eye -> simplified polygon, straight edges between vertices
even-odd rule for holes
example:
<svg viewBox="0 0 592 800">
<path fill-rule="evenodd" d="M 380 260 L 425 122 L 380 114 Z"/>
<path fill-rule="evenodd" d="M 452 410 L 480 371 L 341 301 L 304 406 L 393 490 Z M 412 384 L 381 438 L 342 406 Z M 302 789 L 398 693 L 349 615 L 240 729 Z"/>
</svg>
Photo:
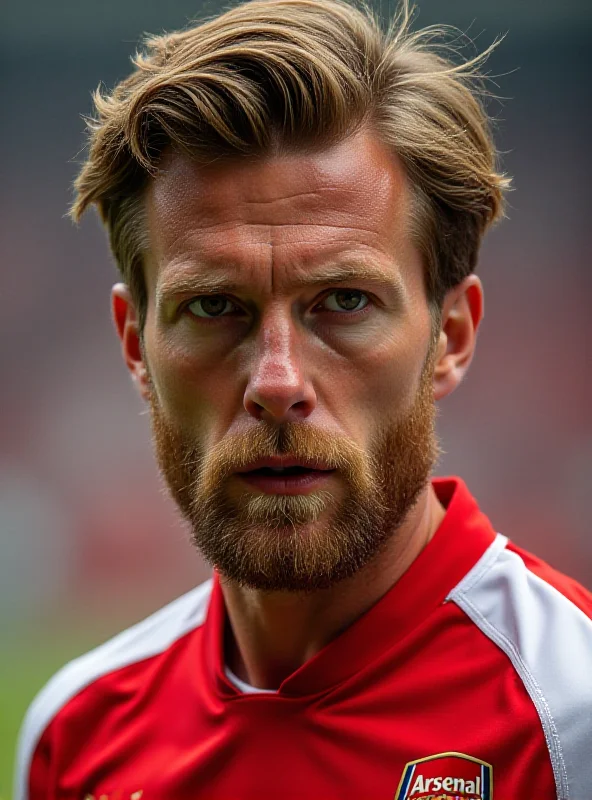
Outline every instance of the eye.
<svg viewBox="0 0 592 800">
<path fill-rule="evenodd" d="M 237 307 L 224 295 L 203 295 L 193 299 L 187 306 L 194 316 L 207 319 L 222 316 L 228 316 L 222 313 L 229 307 L 233 309 Z"/>
<path fill-rule="evenodd" d="M 194 317 L 205 319 L 212 319 L 229 316 L 239 308 L 224 295 L 200 295 L 192 300 L 186 306 Z M 325 297 L 320 305 L 332 313 L 347 312 L 354 314 L 362 311 L 369 305 L 370 301 L 368 297 L 364 292 L 354 289 L 341 289 L 333 291 Z"/>
<path fill-rule="evenodd" d="M 334 291 L 324 297 L 323 304 L 330 299 L 332 305 L 337 306 L 329 309 L 330 311 L 337 312 L 344 311 L 355 312 L 363 310 L 370 302 L 368 297 L 364 292 L 353 289 L 343 289 Z M 362 301 L 363 305 L 359 306 Z"/>
</svg>

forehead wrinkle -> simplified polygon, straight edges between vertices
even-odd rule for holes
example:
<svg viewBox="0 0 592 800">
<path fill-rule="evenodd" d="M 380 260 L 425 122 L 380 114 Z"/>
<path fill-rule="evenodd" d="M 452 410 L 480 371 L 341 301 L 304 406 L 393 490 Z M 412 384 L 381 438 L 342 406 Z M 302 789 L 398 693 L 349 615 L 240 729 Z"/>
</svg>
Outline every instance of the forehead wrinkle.
<svg viewBox="0 0 592 800">
<path fill-rule="evenodd" d="M 256 199 L 244 198 L 244 203 L 248 205 L 266 205 L 274 203 L 280 203 L 291 200 L 299 199 L 303 200 L 318 199 L 322 192 L 339 191 L 331 187 L 318 187 L 320 188 L 310 191 L 302 191 L 289 194 L 282 194 L 275 197 Z"/>
<path fill-rule="evenodd" d="M 290 256 L 294 272 L 302 271 L 301 286 L 318 282 L 313 275 L 308 282 L 305 276 L 313 269 L 326 271 L 341 263 L 339 278 L 343 275 L 343 264 L 348 264 L 361 274 L 351 276 L 369 279 L 379 276 L 367 273 L 370 265 L 375 272 L 381 271 L 384 280 L 391 281 L 397 266 L 396 250 L 391 252 L 387 242 L 373 241 L 378 237 L 375 230 L 356 225 L 340 225 L 324 223 L 244 223 L 239 226 L 222 223 L 219 236 L 202 238 L 202 226 L 173 235 L 169 241 L 160 241 L 160 247 L 153 247 L 151 255 L 160 275 L 156 281 L 163 286 L 176 285 L 178 276 L 182 279 L 184 273 L 206 275 L 219 273 L 225 282 L 229 282 L 228 273 L 229 268 L 239 273 L 261 265 L 261 256 L 266 249 L 271 257 L 275 250 L 296 249 Z M 303 227 L 311 232 L 319 228 L 326 233 L 323 239 L 309 238 L 301 233 Z M 376 257 L 376 253 L 394 263 L 392 268 L 385 270 Z M 279 236 L 279 231 L 294 228 L 294 236 Z M 331 229 L 341 232 L 333 241 L 330 234 Z M 270 257 L 269 264 L 274 270 L 280 267 Z M 257 250 L 255 261 L 252 253 Z M 252 238 L 249 232 L 258 234 Z M 313 266 L 314 261 L 318 262 L 318 267 Z M 215 277 L 213 286 L 219 281 Z M 295 266 L 300 260 L 303 265 Z"/>
</svg>

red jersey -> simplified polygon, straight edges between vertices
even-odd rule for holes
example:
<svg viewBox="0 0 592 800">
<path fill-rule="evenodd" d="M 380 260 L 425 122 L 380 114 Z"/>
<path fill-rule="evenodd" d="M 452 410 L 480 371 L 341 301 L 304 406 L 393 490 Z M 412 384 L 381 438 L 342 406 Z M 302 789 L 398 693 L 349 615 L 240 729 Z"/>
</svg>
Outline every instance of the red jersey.
<svg viewBox="0 0 592 800">
<path fill-rule="evenodd" d="M 433 538 L 393 588 L 359 619 L 289 677 L 273 692 L 251 691 L 228 673 L 223 661 L 224 599 L 216 577 L 61 670 L 33 701 L 22 728 L 17 763 L 16 800 L 333 800 L 426 800 L 432 798 L 483 800 L 591 800 L 592 792 L 592 594 L 496 533 L 460 479 L 435 479 L 434 486 L 447 514 Z"/>
</svg>

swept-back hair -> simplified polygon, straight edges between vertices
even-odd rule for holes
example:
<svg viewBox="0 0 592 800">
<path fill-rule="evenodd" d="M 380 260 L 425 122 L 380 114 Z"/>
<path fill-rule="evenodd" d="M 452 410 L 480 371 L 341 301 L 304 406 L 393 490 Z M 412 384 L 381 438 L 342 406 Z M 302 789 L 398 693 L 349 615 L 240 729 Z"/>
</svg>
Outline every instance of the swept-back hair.
<svg viewBox="0 0 592 800">
<path fill-rule="evenodd" d="M 481 240 L 488 226 L 503 214 L 503 191 L 510 182 L 498 169 L 488 118 L 480 98 L 480 64 L 491 49 L 469 60 L 452 59 L 445 26 L 411 32 L 409 3 L 405 0 L 387 30 L 383 30 L 375 14 L 366 6 L 356 7 L 340 0 L 252 0 L 189 29 L 146 39 L 144 52 L 135 54 L 133 72 L 110 93 L 94 92 L 95 117 L 88 120 L 90 139 L 88 156 L 75 183 L 76 195 L 69 214 L 77 221 L 90 204 L 95 204 L 106 226 L 115 260 L 136 302 L 143 328 L 147 302 L 141 258 L 147 247 L 144 195 L 165 148 L 177 148 L 204 164 L 225 158 L 271 154 L 286 149 L 313 149 L 331 145 L 366 127 L 398 155 L 406 171 L 413 196 L 412 233 L 424 260 L 427 297 L 438 308 L 447 290 L 475 269 Z"/>
</svg>

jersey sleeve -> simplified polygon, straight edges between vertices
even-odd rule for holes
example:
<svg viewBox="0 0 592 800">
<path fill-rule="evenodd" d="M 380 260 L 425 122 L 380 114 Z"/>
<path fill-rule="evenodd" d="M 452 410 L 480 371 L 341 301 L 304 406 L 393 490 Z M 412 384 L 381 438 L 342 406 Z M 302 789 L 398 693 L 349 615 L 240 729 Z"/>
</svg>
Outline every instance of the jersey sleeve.
<svg viewBox="0 0 592 800">
<path fill-rule="evenodd" d="M 205 619 L 212 587 L 210 579 L 96 648 L 68 663 L 52 677 L 31 703 L 23 722 L 18 740 L 14 786 L 14 800 L 52 800 L 59 793 L 60 765 L 70 759 L 70 751 L 64 752 L 64 732 L 71 729 L 73 713 L 101 715 L 101 696 L 93 692 L 93 687 L 107 676 L 114 675 L 123 668 L 141 662 L 164 652 L 176 641 L 201 625 Z M 86 700 L 76 711 L 76 706 L 84 691 Z"/>
<path fill-rule="evenodd" d="M 449 596 L 467 615 L 508 657 L 538 712 L 554 775 L 559 800 L 589 798 L 592 779 L 592 623 L 589 612 L 592 607 L 589 593 L 552 569 L 542 561 L 509 544 L 506 538 L 499 535 L 484 557 Z"/>
<path fill-rule="evenodd" d="M 14 800 L 48 800 L 50 796 L 50 784 L 51 756 L 50 733 L 49 727 L 40 707 L 43 691 L 31 704 L 23 722 L 18 738 L 14 776 Z"/>
</svg>

